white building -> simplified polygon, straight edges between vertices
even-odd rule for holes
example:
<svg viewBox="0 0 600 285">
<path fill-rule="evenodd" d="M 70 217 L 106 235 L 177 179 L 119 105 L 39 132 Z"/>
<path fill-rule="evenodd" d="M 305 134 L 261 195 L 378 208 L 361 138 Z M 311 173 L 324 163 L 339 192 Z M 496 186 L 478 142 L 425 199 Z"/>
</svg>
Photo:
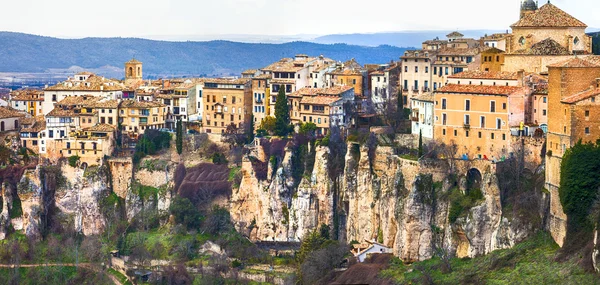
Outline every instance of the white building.
<svg viewBox="0 0 600 285">
<path fill-rule="evenodd" d="M 125 86 L 120 82 L 112 80 L 87 72 L 77 73 L 74 77 L 68 79 L 53 86 L 44 89 L 44 101 L 42 104 L 42 111 L 44 115 L 49 114 L 54 108 L 54 104 L 69 96 L 79 96 L 88 95 L 110 99 L 121 99 Z"/>
<path fill-rule="evenodd" d="M 26 116 L 25 115 L 7 107 L 0 107 L 0 132 L 13 131 L 18 130 L 20 126 L 19 121 L 22 117 Z"/>
<path fill-rule="evenodd" d="M 434 96 L 428 93 L 411 99 L 411 104 L 412 114 L 411 118 L 412 124 L 412 133 L 416 135 L 422 134 L 422 138 L 433 139 L 434 134 L 433 130 L 434 114 Z"/>
<path fill-rule="evenodd" d="M 367 241 L 366 240 L 367 244 L 361 245 L 355 245 L 353 252 L 358 261 L 362 263 L 365 259 L 371 255 L 376 254 L 389 254 L 393 253 L 393 249 L 386 246 L 382 244 L 372 241 Z"/>
</svg>

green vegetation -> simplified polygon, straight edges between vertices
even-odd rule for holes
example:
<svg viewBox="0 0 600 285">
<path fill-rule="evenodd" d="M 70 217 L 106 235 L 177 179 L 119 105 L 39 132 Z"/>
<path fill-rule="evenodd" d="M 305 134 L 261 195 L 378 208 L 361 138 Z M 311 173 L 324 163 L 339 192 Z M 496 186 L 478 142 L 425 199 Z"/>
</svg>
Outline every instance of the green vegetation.
<svg viewBox="0 0 600 285">
<path fill-rule="evenodd" d="M 12 202 L 12 206 L 10 209 L 9 214 L 11 219 L 13 219 L 21 217 L 23 214 L 22 206 L 21 201 L 18 195 L 15 195 L 13 198 Z"/>
<path fill-rule="evenodd" d="M 148 155 L 153 155 L 163 149 L 168 149 L 170 145 L 171 139 L 171 134 L 165 132 L 161 132 L 157 130 L 150 129 L 145 131 L 144 135 L 141 136 L 136 146 L 136 150 L 133 157 L 133 162 L 136 164 L 140 162 L 142 158 Z"/>
<path fill-rule="evenodd" d="M 424 152 L 423 154 L 423 145 L 422 130 L 420 130 L 419 133 L 418 151 L 418 156 L 419 158 L 423 156 Z"/>
<path fill-rule="evenodd" d="M 403 264 L 400 260 L 394 259 L 389 268 L 380 273 L 381 277 L 391 279 L 399 284 L 600 284 L 600 280 L 596 275 L 587 273 L 573 260 L 560 263 L 555 260 L 559 248 L 550 235 L 544 232 L 540 232 L 533 237 L 521 243 L 510 249 L 494 251 L 488 255 L 471 259 L 467 258 L 450 258 L 452 272 L 442 273 L 442 260 L 436 258 L 421 262 L 417 262 L 410 265 Z"/>
<path fill-rule="evenodd" d="M 599 219 L 598 214 L 590 219 L 591 210 L 593 205 L 598 203 L 598 189 L 600 189 L 600 141 L 596 144 L 587 143 L 583 145 L 580 140 L 575 146 L 567 150 L 563 158 L 561 166 L 561 179 L 559 191 L 560 200 L 564 210 L 568 217 L 567 240 L 572 238 L 571 234 L 591 233 L 593 226 Z"/>
<path fill-rule="evenodd" d="M 0 284 L 12 284 L 35 285 L 40 284 L 51 285 L 74 284 L 113 284 L 106 274 L 102 273 L 94 272 L 84 268 L 77 268 L 73 266 L 54 266 L 52 267 L 38 267 L 13 269 L 3 268 L 0 269 Z"/>
<path fill-rule="evenodd" d="M 166 170 L 168 165 L 168 161 L 163 160 L 159 159 L 146 159 L 141 162 L 138 168 L 138 169 L 142 170 L 146 170 L 150 172 L 160 171 L 164 171 Z"/>
<path fill-rule="evenodd" d="M 73 155 L 75 156 L 70 156 L 68 159 L 68 163 L 72 168 L 76 167 L 78 162 L 79 162 L 80 158 L 79 156 Z"/>
<path fill-rule="evenodd" d="M 178 119 L 176 125 L 176 149 L 178 154 L 181 155 L 183 148 L 183 133 L 182 120 L 180 119 Z"/>
<path fill-rule="evenodd" d="M 315 132 L 317 129 L 317 125 L 311 122 L 306 122 L 308 123 L 302 123 L 299 128 L 299 134 L 311 136 L 314 136 Z"/>
<path fill-rule="evenodd" d="M 110 274 L 117 278 L 121 284 L 125 285 L 129 285 L 133 284 L 129 281 L 127 277 L 121 273 L 111 268 L 110 268 L 106 271 Z"/>
<path fill-rule="evenodd" d="M 183 225 L 190 229 L 199 227 L 202 221 L 202 217 L 199 211 L 195 207 L 189 199 L 177 196 L 172 200 L 172 202 L 169 209 L 171 213 L 175 218 L 175 222 Z"/>
<path fill-rule="evenodd" d="M 223 153 L 217 152 L 215 153 L 214 153 L 211 159 L 212 159 L 213 164 L 216 164 L 220 165 L 224 164 L 228 164 L 228 161 L 226 157 Z"/>
<path fill-rule="evenodd" d="M 276 101 L 275 110 L 275 127 L 274 131 L 275 135 L 285 137 L 290 133 L 290 122 L 289 107 L 287 97 L 285 93 L 285 88 L 281 87 L 279 90 Z"/>
<path fill-rule="evenodd" d="M 448 200 L 449 198 L 450 207 L 448 216 L 450 223 L 454 223 L 460 217 L 467 215 L 470 209 L 475 206 L 483 199 L 483 195 L 480 189 L 473 189 L 467 192 L 466 196 L 459 188 L 455 187 L 449 191 Z"/>
</svg>

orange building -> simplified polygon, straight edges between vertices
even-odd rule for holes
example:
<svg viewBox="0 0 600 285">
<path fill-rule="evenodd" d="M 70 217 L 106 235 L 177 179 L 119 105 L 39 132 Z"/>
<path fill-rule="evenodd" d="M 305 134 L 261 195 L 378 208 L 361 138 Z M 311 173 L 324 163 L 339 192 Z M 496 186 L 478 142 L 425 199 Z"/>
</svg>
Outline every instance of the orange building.
<svg viewBox="0 0 600 285">
<path fill-rule="evenodd" d="M 252 115 L 253 99 L 251 78 L 243 78 L 239 79 L 207 79 L 204 88 L 205 106 L 203 122 L 206 133 L 223 134 L 229 125 L 233 124 L 237 128 L 242 129 L 246 127 L 245 123 L 249 123 Z"/>
</svg>

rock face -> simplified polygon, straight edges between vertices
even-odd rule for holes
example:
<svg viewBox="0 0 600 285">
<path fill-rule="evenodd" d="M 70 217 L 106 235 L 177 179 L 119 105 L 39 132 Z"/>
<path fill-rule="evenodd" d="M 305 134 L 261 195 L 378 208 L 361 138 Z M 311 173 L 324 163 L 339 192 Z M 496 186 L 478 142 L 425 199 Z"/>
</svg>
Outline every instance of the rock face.
<svg viewBox="0 0 600 285">
<path fill-rule="evenodd" d="M 437 249 L 462 257 L 472 257 L 485 254 L 497 249 L 507 248 L 524 239 L 533 231 L 515 218 L 503 215 L 499 188 L 494 165 L 487 161 L 473 162 L 456 161 L 452 167 L 446 161 L 415 161 L 399 158 L 390 147 L 379 147 L 373 152 L 356 144 L 348 144 L 343 175 L 337 178 L 329 177 L 328 167 L 329 149 L 325 147 L 317 147 L 312 176 L 303 178 L 296 188 L 290 172 L 292 150 L 287 150 L 281 164 L 273 172 L 272 179 L 261 181 L 256 178 L 250 159 L 245 159 L 242 168 L 243 178 L 239 189 L 234 189 L 231 201 L 231 215 L 238 230 L 256 241 L 300 241 L 306 232 L 316 229 L 323 224 L 328 225 L 341 240 L 352 241 L 376 240 L 392 248 L 395 255 L 409 262 L 428 259 L 434 256 Z M 452 224 L 448 219 L 450 204 L 448 196 L 451 190 L 457 188 L 466 194 L 467 174 L 472 168 L 480 174 L 482 198 Z M 449 180 L 450 166 L 457 175 L 456 183 Z"/>
</svg>

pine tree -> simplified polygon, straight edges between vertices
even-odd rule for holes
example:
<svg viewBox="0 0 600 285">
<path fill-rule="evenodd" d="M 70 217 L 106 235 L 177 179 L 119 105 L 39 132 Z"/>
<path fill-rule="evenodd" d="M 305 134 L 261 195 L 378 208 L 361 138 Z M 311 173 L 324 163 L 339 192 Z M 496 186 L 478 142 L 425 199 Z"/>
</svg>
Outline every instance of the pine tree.
<svg viewBox="0 0 600 285">
<path fill-rule="evenodd" d="M 279 91 L 276 101 L 275 110 L 276 121 L 275 128 L 275 134 L 278 136 L 287 136 L 289 132 L 290 119 L 289 110 L 289 106 L 287 101 L 287 97 L 285 94 L 285 90 L 282 86 Z"/>
<path fill-rule="evenodd" d="M 180 156 L 182 153 L 183 137 L 183 133 L 182 122 L 180 118 L 177 122 L 176 127 L 176 146 L 177 152 Z"/>
<path fill-rule="evenodd" d="M 423 155 L 423 143 L 422 136 L 422 132 L 420 129 L 419 133 L 419 137 L 418 150 L 418 156 L 420 159 Z"/>
</svg>

